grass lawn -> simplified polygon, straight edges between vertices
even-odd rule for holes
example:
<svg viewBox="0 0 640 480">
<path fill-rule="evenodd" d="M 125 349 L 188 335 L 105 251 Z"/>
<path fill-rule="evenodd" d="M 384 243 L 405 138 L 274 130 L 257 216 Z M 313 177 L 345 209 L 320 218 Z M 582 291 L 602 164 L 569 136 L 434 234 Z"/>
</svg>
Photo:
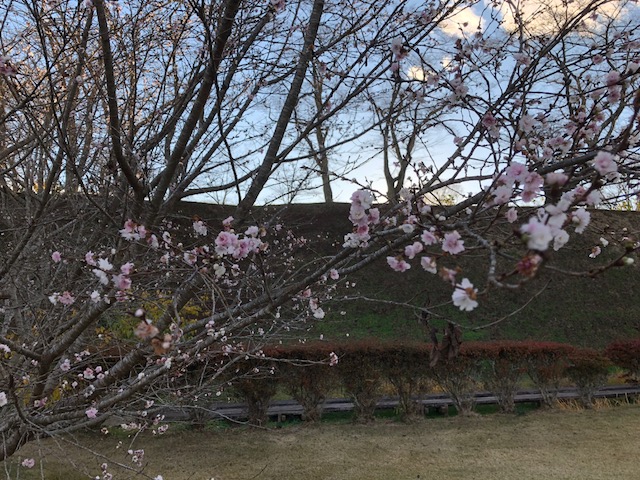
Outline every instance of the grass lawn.
<svg viewBox="0 0 640 480">
<path fill-rule="evenodd" d="M 633 405 L 589 411 L 535 411 L 521 416 L 491 415 L 463 418 L 420 419 L 410 425 L 382 419 L 371 425 L 324 423 L 314 426 L 298 424 L 270 430 L 249 430 L 242 428 L 194 431 L 177 426 L 161 437 L 144 436 L 137 438 L 133 448 L 145 448 L 145 465 L 142 474 L 117 468 L 115 462 L 132 466 L 126 451 L 133 440 L 122 433 L 105 435 L 85 434 L 75 437 L 81 444 L 102 453 L 112 460 L 92 458 L 87 452 L 67 442 L 48 440 L 26 446 L 15 459 L 2 466 L 8 478 L 62 480 L 94 478 L 101 473 L 99 464 L 108 460 L 115 479 L 150 478 L 162 473 L 164 480 L 238 480 L 301 479 L 306 480 L 413 479 L 581 479 L 640 478 L 640 406 Z M 44 475 L 37 471 L 40 465 L 31 470 L 20 468 L 16 477 L 17 462 L 28 457 L 41 458 Z"/>
</svg>

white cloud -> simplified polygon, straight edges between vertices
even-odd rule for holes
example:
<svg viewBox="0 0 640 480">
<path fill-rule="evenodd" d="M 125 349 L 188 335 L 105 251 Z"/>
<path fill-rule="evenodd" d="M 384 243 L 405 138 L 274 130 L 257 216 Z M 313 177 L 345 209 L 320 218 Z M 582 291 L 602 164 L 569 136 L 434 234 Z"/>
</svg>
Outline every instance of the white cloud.
<svg viewBox="0 0 640 480">
<path fill-rule="evenodd" d="M 516 21 L 517 13 L 521 17 L 525 32 L 530 35 L 553 34 L 569 20 L 576 16 L 590 4 L 593 0 L 575 0 L 571 2 L 560 0 L 544 0 L 540 1 L 528 0 L 521 0 L 513 2 L 500 2 L 498 8 L 502 15 L 503 19 L 502 27 L 508 31 L 514 31 L 519 27 Z M 605 22 L 609 19 L 619 17 L 622 13 L 622 0 L 612 0 L 605 3 L 596 10 L 597 15 L 587 15 L 584 22 L 589 29 L 597 28 L 600 24 Z M 495 3 L 485 0 L 485 3 Z"/>
<path fill-rule="evenodd" d="M 445 20 L 439 26 L 442 31 L 448 35 L 457 36 L 461 34 L 461 32 L 468 34 L 474 33 L 482 23 L 482 18 L 471 10 L 471 8 L 467 7 L 456 12 Z"/>
</svg>

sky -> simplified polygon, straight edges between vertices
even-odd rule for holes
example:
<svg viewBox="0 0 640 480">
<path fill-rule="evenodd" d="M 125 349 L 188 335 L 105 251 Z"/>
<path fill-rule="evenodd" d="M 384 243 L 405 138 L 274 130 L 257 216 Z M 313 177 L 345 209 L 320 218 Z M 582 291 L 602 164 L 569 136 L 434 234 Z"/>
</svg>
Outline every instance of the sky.
<svg viewBox="0 0 640 480">
<path fill-rule="evenodd" d="M 520 1 L 524 18 L 528 19 L 527 28 L 530 35 L 551 34 L 554 29 L 553 15 L 571 15 L 590 2 L 585 0 L 576 0 L 566 5 L 560 0 L 547 0 L 546 2 L 534 1 Z M 452 40 L 464 34 L 469 35 L 477 31 L 478 27 L 486 32 L 486 28 L 495 28 L 495 23 L 489 22 L 490 1 L 486 0 L 472 7 L 459 10 L 441 29 L 442 33 Z M 429 146 L 428 152 L 418 150 L 414 155 L 415 162 L 424 159 L 428 165 L 434 160 L 437 165 L 453 154 L 455 150 L 452 136 L 442 129 L 425 132 Z M 372 155 L 370 160 L 347 176 L 356 179 L 361 183 L 371 183 L 374 189 L 386 192 L 386 186 L 383 170 L 383 160 L 380 154 Z M 639 7 L 632 4 L 628 5 L 624 2 L 615 0 L 607 2 L 599 10 L 599 15 L 589 19 L 587 27 L 596 29 L 609 18 L 621 18 L 630 15 L 639 15 Z M 348 202 L 352 192 L 359 188 L 356 184 L 336 179 L 332 184 L 335 201 Z M 508 5 L 511 2 L 499 2 L 500 13 L 503 21 L 502 26 L 507 31 L 515 29 L 516 25 Z M 295 201 L 301 202 L 323 202 L 321 188 L 314 191 L 302 193 Z M 371 139 L 372 145 L 381 145 L 380 135 L 372 134 Z M 416 68 L 408 65 L 404 74 L 416 76 Z M 471 188 L 477 190 L 476 184 L 465 189 L 463 186 L 461 194 L 470 193 Z M 334 152 L 333 157 L 340 155 L 340 152 Z M 442 63 L 446 62 L 447 58 L 441 58 Z M 585 37 L 585 43 L 589 40 Z"/>
</svg>

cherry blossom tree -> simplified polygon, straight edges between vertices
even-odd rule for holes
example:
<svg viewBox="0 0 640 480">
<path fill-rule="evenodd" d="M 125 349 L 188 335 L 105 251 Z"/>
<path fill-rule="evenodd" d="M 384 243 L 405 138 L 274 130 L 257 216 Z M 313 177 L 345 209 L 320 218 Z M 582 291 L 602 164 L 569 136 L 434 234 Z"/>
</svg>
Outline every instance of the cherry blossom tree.
<svg viewBox="0 0 640 480">
<path fill-rule="evenodd" d="M 449 283 L 451 308 L 467 312 L 482 307 L 482 298 L 496 288 L 523 289 L 532 278 L 548 271 L 566 243 L 589 227 L 590 210 L 621 191 L 637 195 L 640 96 L 638 86 L 638 9 L 631 1 L 507 2 L 442 1 L 430 4 L 407 2 L 244 2 L 239 0 L 122 2 L 54 0 L 42 3 L 14 0 L 0 6 L 0 152 L 2 221 L 0 357 L 0 457 L 7 458 L 32 439 L 98 425 L 114 410 L 147 411 L 155 400 L 220 393 L 247 356 L 260 357 L 263 345 L 324 318 L 323 301 L 342 278 L 379 260 L 398 272 L 420 267 L 429 281 Z M 399 151 L 407 138 L 404 169 L 414 173 L 393 185 L 394 204 L 379 206 L 367 183 L 357 178 L 348 217 L 353 226 L 331 255 L 298 254 L 311 243 L 256 206 L 284 167 L 317 166 L 326 177 L 325 155 L 359 147 L 381 129 L 389 141 L 384 150 Z M 595 275 L 633 262 L 638 248 L 636 238 L 607 239 L 614 257 L 578 274 Z M 180 203 L 187 199 L 228 201 L 211 220 L 192 216 Z M 455 262 L 470 251 L 488 264 L 484 278 L 468 278 Z M 461 188 L 469 195 L 446 207 L 433 208 L 425 198 L 443 188 Z M 426 149 L 430 134 L 443 138 L 449 149 L 438 157 Z M 372 96 L 391 99 L 383 115 L 367 106 Z M 331 122 L 340 123 L 358 117 L 339 136 L 322 129 Z M 194 383 L 188 378 L 193 368 L 205 368 L 206 378 Z M 392 134 L 387 125 L 401 117 L 403 125 Z M 314 108 L 301 110 L 310 98 Z"/>
</svg>

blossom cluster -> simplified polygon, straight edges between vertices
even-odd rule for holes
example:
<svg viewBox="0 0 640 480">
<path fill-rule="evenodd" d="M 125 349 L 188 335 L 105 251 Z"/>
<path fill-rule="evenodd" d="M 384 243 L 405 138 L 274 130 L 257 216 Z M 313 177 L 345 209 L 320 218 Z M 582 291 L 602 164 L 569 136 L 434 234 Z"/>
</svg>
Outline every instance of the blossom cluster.
<svg viewBox="0 0 640 480">
<path fill-rule="evenodd" d="M 17 72 L 16 68 L 10 63 L 9 59 L 3 56 L 0 56 L 0 75 L 9 76 L 15 76 Z"/>
<path fill-rule="evenodd" d="M 543 177 L 537 173 L 529 170 L 524 164 L 514 161 L 507 167 L 502 175 L 498 179 L 495 186 L 492 191 L 493 198 L 490 205 L 500 205 L 505 204 L 515 198 L 519 186 L 521 197 L 523 202 L 530 202 L 536 198 L 544 181 Z"/>
<path fill-rule="evenodd" d="M 349 219 L 354 225 L 354 231 L 344 236 L 344 248 L 352 248 L 365 247 L 370 239 L 370 226 L 377 225 L 380 221 L 380 211 L 376 208 L 371 208 L 374 200 L 372 195 L 369 191 L 363 190 L 358 190 L 352 194 Z"/>
<path fill-rule="evenodd" d="M 601 149 L 588 164 L 589 171 L 593 173 L 593 183 L 574 187 L 562 192 L 570 179 L 569 174 L 562 171 L 547 173 L 544 177 L 523 163 L 512 161 L 496 179 L 494 183 L 487 191 L 484 208 L 500 208 L 504 205 L 513 202 L 531 203 L 544 196 L 543 185 L 551 194 L 544 206 L 534 209 L 535 213 L 519 226 L 516 234 L 528 250 L 516 266 L 516 270 L 526 278 L 535 275 L 542 262 L 542 254 L 551 248 L 556 251 L 565 246 L 570 237 L 570 227 L 577 234 L 582 234 L 590 223 L 591 216 L 587 208 L 596 206 L 601 200 L 600 186 L 618 179 L 618 156 Z M 465 240 L 459 231 L 445 224 L 446 218 L 441 215 L 435 215 L 418 200 L 413 205 L 411 195 L 401 193 L 401 199 L 406 205 L 399 212 L 407 217 L 401 228 L 402 233 L 411 234 L 417 225 L 423 225 L 423 230 L 419 237 L 414 236 L 399 254 L 387 256 L 386 261 L 390 268 L 398 272 L 405 272 L 411 268 L 411 260 L 421 255 L 420 264 L 425 271 L 436 274 L 453 286 L 452 303 L 463 311 L 470 311 L 477 307 L 477 290 L 467 278 L 457 279 L 460 269 L 453 269 L 442 266 L 438 270 L 438 259 L 456 256 L 466 251 Z M 367 247 L 370 233 L 366 209 L 371 207 L 372 197 L 360 189 L 352 197 L 350 219 L 358 229 L 362 228 L 362 237 L 356 232 L 345 237 L 345 247 Z M 519 120 L 523 131 L 532 131 L 538 120 L 526 115 Z M 518 220 L 518 210 L 513 206 L 506 211 L 506 220 L 511 224 Z M 482 122 L 490 130 L 497 125 L 494 118 L 486 116 Z M 593 259 L 600 254 L 601 247 L 596 245 L 590 255 Z M 399 219 L 393 218 L 394 222 L 385 219 L 385 224 L 394 224 Z"/>
</svg>

